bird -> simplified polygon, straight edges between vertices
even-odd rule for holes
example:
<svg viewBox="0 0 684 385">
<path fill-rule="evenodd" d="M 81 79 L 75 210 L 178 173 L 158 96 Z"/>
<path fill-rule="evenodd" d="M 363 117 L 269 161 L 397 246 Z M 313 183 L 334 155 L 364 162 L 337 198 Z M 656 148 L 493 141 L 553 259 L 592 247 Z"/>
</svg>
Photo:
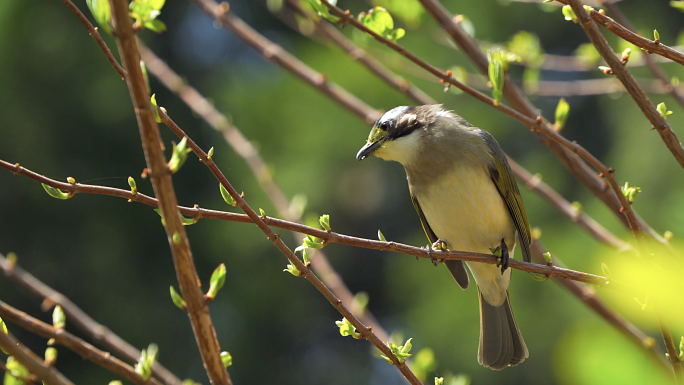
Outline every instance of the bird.
<svg viewBox="0 0 684 385">
<path fill-rule="evenodd" d="M 438 105 L 397 106 L 386 112 L 373 126 L 366 143 L 358 152 L 356 158 L 360 160 L 373 156 L 402 164 L 406 172 L 411 199 L 429 241 L 428 251 L 446 246 L 447 249 L 500 255 L 500 265 L 471 262 L 466 263 L 476 283 L 480 310 L 480 335 L 477 361 L 485 367 L 498 370 L 521 363 L 530 355 L 513 315 L 508 288 L 511 276 L 507 261 L 514 253 L 517 238 L 525 261 L 530 262 L 530 228 L 521 196 L 504 152 L 490 133 L 471 124 L 462 117 Z M 468 274 L 461 260 L 445 260 L 444 264 L 462 289 L 469 287 Z M 432 263 L 439 264 L 434 257 Z"/>
</svg>

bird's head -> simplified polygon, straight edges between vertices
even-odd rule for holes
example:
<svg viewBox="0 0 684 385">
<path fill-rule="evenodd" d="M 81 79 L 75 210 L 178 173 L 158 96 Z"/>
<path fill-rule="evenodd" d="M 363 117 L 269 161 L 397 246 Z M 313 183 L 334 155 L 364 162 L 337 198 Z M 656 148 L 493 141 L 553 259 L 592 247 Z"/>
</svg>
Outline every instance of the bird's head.
<svg viewBox="0 0 684 385">
<path fill-rule="evenodd" d="M 440 105 L 425 105 L 416 107 L 400 106 L 388 111 L 376 122 L 372 128 L 366 144 L 358 152 L 356 158 L 362 160 L 370 156 L 376 156 L 386 160 L 392 160 L 406 165 L 419 152 L 427 128 L 441 115 L 452 114 L 442 109 Z"/>
</svg>

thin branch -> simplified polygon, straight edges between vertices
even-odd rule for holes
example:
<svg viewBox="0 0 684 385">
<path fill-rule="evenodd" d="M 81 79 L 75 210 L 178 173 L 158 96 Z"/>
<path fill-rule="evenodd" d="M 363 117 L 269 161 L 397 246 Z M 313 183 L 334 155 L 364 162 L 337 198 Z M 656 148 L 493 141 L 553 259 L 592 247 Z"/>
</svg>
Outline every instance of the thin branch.
<svg viewBox="0 0 684 385">
<path fill-rule="evenodd" d="M 575 208 L 574 206 L 546 184 L 538 177 L 532 175 L 518 164 L 512 159 L 508 157 L 509 164 L 513 172 L 523 184 L 528 189 L 535 192 L 560 211 L 564 215 L 572 221 L 578 224 L 584 228 L 597 239 L 606 244 L 615 248 L 619 251 L 636 250 L 628 243 L 623 241 L 610 232 L 597 222 L 586 214 Z"/>
<path fill-rule="evenodd" d="M 662 56 L 678 63 L 684 65 L 684 54 L 658 41 L 647 39 L 631 31 L 607 16 L 602 14 L 595 10 L 590 12 L 591 17 L 597 24 L 601 25 L 619 37 L 646 51 L 647 54 L 656 54 Z M 566 5 L 573 3 L 569 0 L 555 0 Z"/>
<path fill-rule="evenodd" d="M 95 341 L 110 349 L 115 353 L 127 358 L 130 362 L 135 363 L 140 357 L 141 352 L 118 336 L 105 326 L 97 322 L 66 297 L 45 284 L 16 264 L 10 264 L 4 256 L 0 255 L 0 270 L 11 280 L 17 283 L 31 293 L 41 298 L 50 304 L 59 304 L 63 309 L 72 324 Z M 153 376 L 166 385 L 181 385 L 181 381 L 167 369 L 157 362 L 153 366 Z"/>
<path fill-rule="evenodd" d="M 424 61 L 403 47 L 379 35 L 366 27 L 352 16 L 349 11 L 343 11 L 325 0 L 321 0 L 331 11 L 347 23 L 365 32 L 384 44 L 398 52 L 437 77 L 481 101 L 501 111 L 527 125 L 534 132 L 541 133 L 552 141 L 562 146 L 583 158 L 603 176 L 608 182 L 610 187 L 621 204 L 620 212 L 624 212 L 627 218 L 630 229 L 637 240 L 641 240 L 643 236 L 635 214 L 626 198 L 623 194 L 613 174 L 615 170 L 602 164 L 598 159 L 577 143 L 569 141 L 547 125 L 539 115 L 534 119 L 503 104 L 495 105 L 493 99 L 486 95 L 454 79 L 450 74 L 442 71 Z M 530 102 L 523 97 L 521 102 Z M 420 0 L 427 3 L 433 0 Z M 518 89 L 512 88 L 513 92 Z M 511 84 L 510 81 L 504 84 Z"/>
<path fill-rule="evenodd" d="M 639 86 L 631 74 L 623 65 L 620 59 L 615 54 L 610 46 L 584 8 L 579 0 L 567 0 L 577 16 L 580 24 L 600 54 L 613 71 L 617 77 L 623 84 L 642 112 L 659 134 L 666 145 L 679 164 L 684 168 L 684 148 L 666 120 L 657 110 Z M 592 11 L 591 13 L 599 14 L 598 12 Z"/>
<path fill-rule="evenodd" d="M 146 382 L 140 374 L 136 373 L 133 367 L 118 359 L 107 352 L 101 351 L 90 344 L 62 329 L 56 329 L 52 326 L 37 319 L 8 305 L 0 300 L 0 314 L 3 318 L 16 324 L 22 328 L 45 338 L 49 339 L 53 338 L 55 342 L 74 352 L 84 358 L 138 385 L 161 385 L 156 379 L 152 378 Z M 40 374 L 36 373 L 40 377 L 42 378 Z"/>
<path fill-rule="evenodd" d="M 244 223 L 253 223 L 262 224 L 313 236 L 322 239 L 324 243 L 337 243 L 352 246 L 385 251 L 393 251 L 422 258 L 431 258 L 426 249 L 393 242 L 388 242 L 354 237 L 318 229 L 297 223 L 274 218 L 257 216 L 260 222 L 256 222 L 252 216 L 227 212 L 205 209 L 198 207 L 188 207 L 178 206 L 177 209 L 181 214 L 198 219 L 203 218 L 225 220 Z M 19 166 L 0 160 L 0 167 L 20 175 L 73 194 L 82 193 L 106 195 L 118 197 L 145 204 L 154 207 L 158 207 L 158 201 L 139 192 L 132 196 L 131 191 L 108 187 L 76 183 L 72 184 L 51 179 Z M 601 286 L 611 287 L 628 292 L 635 290 L 621 284 L 605 286 L 606 278 L 599 276 L 557 267 L 534 264 L 511 259 L 508 266 L 519 270 L 583 282 Z M 470 252 L 449 250 L 451 251 L 433 251 L 432 256 L 439 260 L 460 260 L 495 264 L 499 263 L 493 255 Z M 208 162 L 204 154 L 203 161 Z"/>
<path fill-rule="evenodd" d="M 682 371 L 682 364 L 679 358 L 678 352 L 676 347 L 671 333 L 669 328 L 664 319 L 663 313 L 658 312 L 658 321 L 661 332 L 668 354 L 669 358 L 674 374 L 677 383 L 680 384 L 684 383 L 684 374 Z"/>
<path fill-rule="evenodd" d="M 148 71 L 158 79 L 170 90 L 178 95 L 193 111 L 204 119 L 208 124 L 221 133 L 226 141 L 246 162 L 262 188 L 282 217 L 290 221 L 301 223 L 301 219 L 291 210 L 287 197 L 273 179 L 264 161 L 259 154 L 258 150 L 247 140 L 239 129 L 230 123 L 228 118 L 219 111 L 195 89 L 189 85 L 149 49 L 141 44 L 140 49 L 143 60 L 146 64 Z M 320 249 L 314 253 L 310 253 L 311 261 L 314 272 L 320 276 L 322 280 L 347 307 L 352 307 L 354 296 L 328 261 L 327 257 Z M 363 323 L 371 326 L 378 337 L 383 341 L 388 340 L 389 335 L 368 310 L 358 316 Z M 293 232 L 296 242 L 301 242 L 301 236 Z"/>
<path fill-rule="evenodd" d="M 46 365 L 43 360 L 22 344 L 17 341 L 13 336 L 0 331 L 0 346 L 24 366 L 33 374 L 48 385 L 72 385 L 74 384 L 53 367 Z"/>
<path fill-rule="evenodd" d="M 684 107 L 684 99 L 676 87 L 673 86 L 667 76 L 663 71 L 656 63 L 653 57 L 648 54 L 642 55 L 645 63 L 654 75 L 658 78 L 665 89 L 676 99 L 680 106 Z M 636 30 L 629 20 L 621 11 L 616 4 L 607 3 L 603 5 L 613 14 L 616 19 L 628 29 L 634 32 Z"/>
<path fill-rule="evenodd" d="M 159 198 L 161 211 L 165 221 L 165 227 L 182 295 L 187 303 L 188 313 L 207 374 L 213 385 L 228 385 L 232 383 L 220 357 L 220 349 L 216 334 L 193 261 L 188 238 L 177 211 L 177 202 L 170 174 L 160 145 L 161 140 L 140 66 L 140 61 L 135 34 L 133 30 L 126 0 L 110 0 L 120 55 L 122 57 L 127 74 L 126 79 L 137 119 L 146 160 L 155 194 Z"/>
<path fill-rule="evenodd" d="M 211 0 L 191 0 L 210 17 L 216 20 L 224 27 L 230 30 L 267 59 L 272 61 L 285 68 L 292 73 L 297 75 L 301 79 L 318 90 L 344 106 L 355 111 L 360 114 L 366 114 L 365 119 L 368 124 L 375 122 L 381 115 L 378 111 L 368 114 L 366 104 L 355 96 L 327 79 L 326 75 L 314 70 L 287 52 L 283 48 L 267 39 L 230 12 L 228 3 L 219 4 Z"/>
<path fill-rule="evenodd" d="M 111 52 L 99 33 L 97 28 L 92 25 L 81 11 L 75 6 L 71 0 L 61 0 L 78 18 L 87 29 L 100 48 L 110 64 L 121 77 L 123 81 L 126 77 L 126 73 Z"/>
</svg>

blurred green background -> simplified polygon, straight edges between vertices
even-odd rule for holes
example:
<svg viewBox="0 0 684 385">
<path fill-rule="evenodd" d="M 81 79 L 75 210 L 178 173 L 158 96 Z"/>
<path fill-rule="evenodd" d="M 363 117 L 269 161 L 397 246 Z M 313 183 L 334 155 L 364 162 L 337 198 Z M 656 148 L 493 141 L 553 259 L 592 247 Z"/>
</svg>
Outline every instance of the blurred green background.
<svg viewBox="0 0 684 385">
<path fill-rule="evenodd" d="M 288 197 L 303 193 L 307 198 L 306 217 L 330 214 L 333 231 L 373 239 L 380 228 L 388 239 L 423 246 L 427 242 L 408 195 L 404 172 L 398 164 L 373 159 L 360 163 L 353 158 L 365 140 L 370 126 L 250 49 L 231 33 L 214 27 L 212 21 L 187 1 L 168 1 L 160 16 L 169 30 L 159 35 L 145 30 L 139 37 L 229 117 L 258 148 Z M 465 374 L 476 384 L 656 384 L 667 378 L 650 364 L 649 357 L 553 281 L 539 282 L 516 270 L 510 289 L 515 315 L 531 354 L 524 364 L 496 373 L 477 364 L 479 318 L 476 289 L 461 291 L 444 268 L 407 256 L 332 244 L 324 250 L 353 293 L 364 291 L 370 295 L 369 308 L 387 330 L 413 337 L 414 353 L 429 346 L 434 351 L 437 365 L 428 377 Z M 38 183 L 3 170 L 0 174 L 0 253 L 16 252 L 21 266 L 74 301 L 89 314 L 140 349 L 155 341 L 160 347 L 159 360 L 180 377 L 208 384 L 187 317 L 169 300 L 168 286 L 178 286 L 160 218 L 150 207 L 111 197 L 80 194 L 66 202 L 50 198 Z M 127 189 L 126 177 L 135 176 L 141 192 L 151 194 L 150 181 L 138 178 L 145 165 L 128 90 L 75 16 L 57 0 L 4 0 L 0 2 L 0 158 L 61 181 L 71 175 L 78 181 Z M 286 260 L 254 225 L 205 220 L 187 228 L 200 278 L 206 283 L 217 264 L 226 262 L 228 273 L 225 286 L 210 309 L 222 348 L 231 352 L 235 364 L 228 369 L 235 384 L 405 384 L 397 370 L 373 356 L 371 344 L 340 336 L 334 321 L 342 318 L 309 283 L 283 272 Z M 572 110 L 563 135 L 580 143 L 616 171 L 619 180 L 644 188 L 634 207 L 657 231 L 684 234 L 683 172 L 628 95 L 612 95 L 567 98 Z M 564 169 L 556 157 L 521 124 L 467 96 L 443 91 L 443 85 L 389 50 L 346 27 L 343 31 L 443 104 L 494 135 L 507 153 L 583 209 L 624 240 L 633 240 L 616 218 Z M 231 1 L 231 11 L 291 53 L 376 108 L 385 110 L 411 102 L 336 49 L 299 35 L 270 12 L 264 1 Z M 492 0 L 443 2 L 452 13 L 465 14 L 474 26 L 476 39 L 501 44 L 523 29 L 537 34 L 546 53 L 569 56 L 588 39 L 579 26 L 563 19 L 559 8 Z M 521 188 L 531 225 L 543 230 L 543 243 L 571 268 L 601 275 L 601 261 L 617 266 L 623 257 L 599 243 L 536 196 Z M 245 164 L 214 131 L 152 77 L 151 86 L 159 102 L 185 131 L 204 148 L 216 147 L 214 159 L 252 207 L 276 213 Z M 445 33 L 413 1 L 377 0 L 395 14 L 396 24 L 408 30 L 400 43 L 439 68 L 461 66 L 476 73 L 462 53 L 446 46 Z M 210 172 L 192 156 L 173 180 L 182 205 L 228 210 Z M 665 2 L 624 1 L 619 4 L 646 37 L 657 27 L 663 42 L 674 46 L 684 17 Z M 117 377 L 60 347 L 59 370 L 76 383 L 105 383 Z M 40 311 L 40 302 L 3 277 L 0 281 L 0 299 L 49 323 L 50 315 Z M 654 315 L 626 296 L 612 294 L 607 298 L 662 345 Z M 664 102 L 675 113 L 668 118 L 678 136 L 684 136 L 682 108 L 668 95 L 652 95 L 654 103 Z M 541 80 L 573 80 L 604 77 L 598 69 L 587 72 L 542 71 Z M 10 331 L 41 355 L 45 341 L 9 324 Z M 559 97 L 532 97 L 547 118 L 552 116 Z M 371 2 L 344 0 L 339 5 L 355 14 L 372 8 Z M 669 76 L 684 76 L 684 70 L 674 63 L 662 66 Z M 673 319 L 671 325 L 677 342 L 684 331 L 684 320 Z M 168 153 L 173 133 L 160 125 Z M 652 77 L 643 66 L 632 70 L 641 78 Z M 616 51 L 622 50 L 615 37 L 603 30 Z M 513 78 L 521 79 L 521 67 L 512 66 Z M 112 51 L 117 52 L 113 38 L 105 37 Z M 298 245 L 288 236 L 283 238 L 292 249 Z M 409 6 L 406 20 L 398 9 Z M 83 0 L 76 3 L 90 17 Z"/>
</svg>

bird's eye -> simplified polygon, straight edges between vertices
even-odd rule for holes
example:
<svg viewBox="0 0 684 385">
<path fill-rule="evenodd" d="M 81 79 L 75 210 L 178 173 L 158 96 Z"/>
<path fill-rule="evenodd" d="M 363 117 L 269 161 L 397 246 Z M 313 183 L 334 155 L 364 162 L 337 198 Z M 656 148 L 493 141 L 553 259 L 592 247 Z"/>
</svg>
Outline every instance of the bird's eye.
<svg viewBox="0 0 684 385">
<path fill-rule="evenodd" d="M 386 131 L 388 130 L 390 125 L 388 121 L 385 121 L 381 123 L 380 127 L 381 129 Z"/>
</svg>

